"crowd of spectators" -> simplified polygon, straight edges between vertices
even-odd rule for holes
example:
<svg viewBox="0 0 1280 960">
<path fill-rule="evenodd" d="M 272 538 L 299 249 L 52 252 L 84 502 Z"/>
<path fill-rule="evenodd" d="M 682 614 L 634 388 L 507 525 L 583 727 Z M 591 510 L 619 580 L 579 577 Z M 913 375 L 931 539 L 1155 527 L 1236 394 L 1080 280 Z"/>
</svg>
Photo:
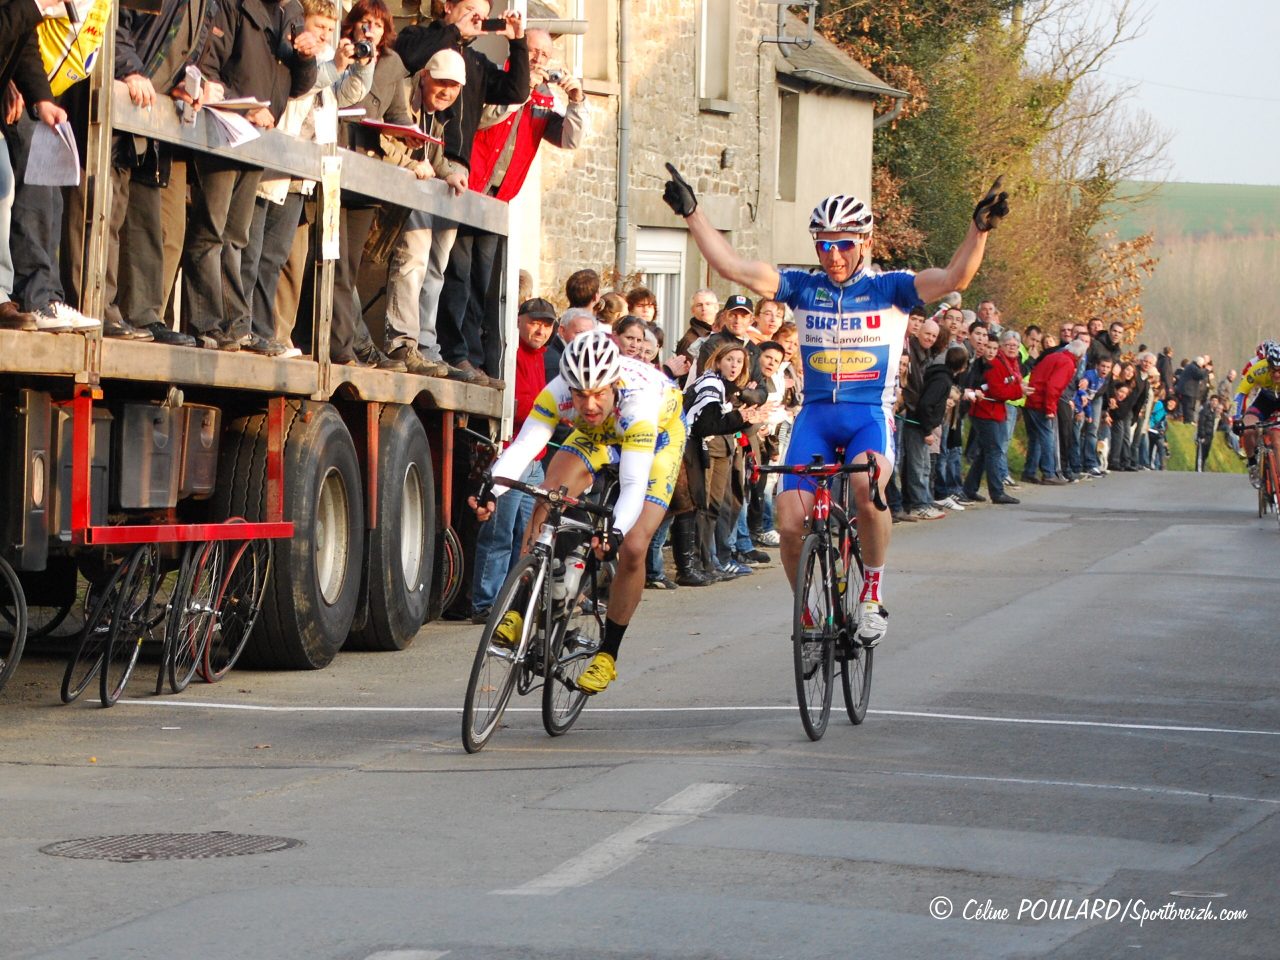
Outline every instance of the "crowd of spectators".
<svg viewBox="0 0 1280 960">
<path fill-rule="evenodd" d="M 87 75 L 111 12 L 112 0 L 80 0 L 76 3 L 0 0 L 5 148 L 0 151 L 0 327 L 49 332 L 101 330 L 104 336 L 288 359 L 313 354 L 314 263 L 322 245 L 316 184 L 273 174 L 247 163 L 137 135 L 113 135 L 104 318 L 82 315 L 78 249 L 83 249 L 84 190 L 30 183 L 26 165 L 36 127 L 66 125 L 85 157 L 89 112 Z M 448 0 L 423 7 L 434 14 L 399 30 L 385 0 L 158 0 L 121 5 L 115 37 L 114 76 L 139 108 L 175 110 L 190 121 L 202 110 L 234 111 L 253 127 L 316 143 L 335 143 L 405 169 L 418 180 L 438 179 L 452 198 L 471 190 L 504 201 L 518 194 L 543 141 L 563 150 L 579 146 L 587 123 L 586 97 L 579 81 L 554 67 L 552 39 L 545 30 L 525 30 L 521 15 L 508 11 L 489 24 L 490 0 Z M 341 195 L 328 351 L 331 362 L 442 377 L 500 389 L 503 345 L 494 287 L 502 257 L 502 238 L 349 190 Z M 486 31 L 506 38 L 506 59 L 496 64 L 474 46 Z M 385 327 L 370 331 L 364 312 L 375 301 L 385 305 Z M 385 267 L 385 284 L 367 280 L 366 260 Z"/>
</svg>

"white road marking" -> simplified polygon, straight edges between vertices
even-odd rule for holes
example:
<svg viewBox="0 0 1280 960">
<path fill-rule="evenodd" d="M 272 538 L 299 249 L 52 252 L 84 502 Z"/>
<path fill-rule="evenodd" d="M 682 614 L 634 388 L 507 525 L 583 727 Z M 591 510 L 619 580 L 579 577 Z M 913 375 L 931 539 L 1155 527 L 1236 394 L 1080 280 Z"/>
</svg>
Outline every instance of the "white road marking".
<svg viewBox="0 0 1280 960">
<path fill-rule="evenodd" d="M 1229 800 L 1274 805 L 1280 805 L 1280 799 L 1274 799 L 1154 786 L 1098 783 L 1065 780 L 967 775 L 885 770 L 873 772 L 888 776 L 957 781 L 968 781 L 1020 785 L 1066 787 L 1070 788 L 1132 792 L 1172 796 L 1190 797 L 1218 801 Z"/>
<path fill-rule="evenodd" d="M 569 888 L 582 886 L 600 879 L 629 863 L 643 852 L 643 842 L 660 833 L 691 822 L 712 809 L 723 800 L 742 789 L 741 785 L 721 783 L 695 783 L 657 805 L 652 813 L 644 815 L 623 829 L 599 842 L 545 874 L 515 888 L 492 891 L 500 895 L 552 895 Z"/>
<path fill-rule="evenodd" d="M 439 960 L 447 955 L 450 951 L 439 951 L 406 949 L 402 950 L 379 951 L 366 957 L 365 960 Z"/>
<path fill-rule="evenodd" d="M 1242 735 L 1280 736 L 1280 730 L 1143 723 L 988 716 L 885 709 L 869 709 L 868 714 L 919 719 L 1030 725 Z M 164 706 L 198 709 L 288 713 L 436 713 L 461 715 L 462 707 L 330 706 L 242 704 L 237 703 L 159 700 L 153 699 L 121 699 L 117 705 Z M 588 714 L 628 714 L 796 712 L 795 705 L 738 705 L 728 706 L 645 707 L 592 707 Z M 541 713 L 538 707 L 508 707 L 505 713 Z"/>
</svg>

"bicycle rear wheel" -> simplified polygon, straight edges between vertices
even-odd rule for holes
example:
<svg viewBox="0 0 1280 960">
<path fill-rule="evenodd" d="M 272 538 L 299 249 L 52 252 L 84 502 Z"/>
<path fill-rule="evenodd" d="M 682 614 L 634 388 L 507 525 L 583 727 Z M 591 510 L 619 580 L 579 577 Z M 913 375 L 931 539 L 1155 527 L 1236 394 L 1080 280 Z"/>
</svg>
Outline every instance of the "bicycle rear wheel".
<svg viewBox="0 0 1280 960">
<path fill-rule="evenodd" d="M 859 603 L 864 575 L 858 539 L 852 528 L 845 526 L 841 529 L 840 556 L 844 574 L 844 588 L 841 600 L 843 611 L 843 628 L 841 633 L 840 670 L 841 688 L 847 714 L 852 724 L 857 725 L 863 722 L 869 701 L 874 649 L 861 646 L 856 637 Z"/>
<path fill-rule="evenodd" d="M 833 691 L 834 626 L 835 614 L 832 605 L 832 591 L 828 584 L 827 557 L 817 534 L 809 534 L 803 543 L 799 561 L 793 616 L 793 659 L 798 703 L 803 726 L 810 739 L 816 741 L 824 735 L 828 723 Z"/>
<path fill-rule="evenodd" d="M 89 611 L 75 649 L 67 664 L 62 681 L 60 694 L 64 703 L 71 703 L 80 696 L 101 669 L 111 630 L 111 620 L 120 597 L 124 579 L 133 554 L 117 565 L 101 589 L 92 584 L 86 596 Z"/>
<path fill-rule="evenodd" d="M 1275 516 L 1278 523 L 1280 523 L 1280 471 L 1277 464 L 1275 449 L 1268 449 L 1263 460 L 1266 465 L 1266 474 L 1262 488 L 1267 491 L 1270 509 Z"/>
<path fill-rule="evenodd" d="M 203 650 L 199 671 L 203 679 L 211 683 L 220 680 L 232 669 L 245 647 L 262 608 L 272 556 L 272 540 L 251 540 L 242 542 L 233 552 L 222 580 L 214 609 L 213 624 Z"/>
<path fill-rule="evenodd" d="M 537 618 L 541 615 L 542 585 L 546 564 L 540 556 L 528 555 L 519 560 L 510 572 L 491 610 L 476 652 L 465 696 L 461 735 L 467 753 L 475 753 L 483 748 L 496 730 L 515 686 L 517 672 L 536 637 Z"/>
<path fill-rule="evenodd" d="M 3 617 L 3 627 L 0 631 L 0 691 L 15 672 L 21 658 L 28 631 L 28 611 L 23 590 L 19 578 L 7 561 L 0 557 L 0 613 Z"/>
<path fill-rule="evenodd" d="M 123 693 L 135 667 L 145 638 L 150 634 L 152 609 L 162 577 L 158 550 L 154 544 L 144 544 L 135 549 L 130 559 L 112 616 L 100 680 L 101 705 L 105 708 L 113 705 Z"/>
<path fill-rule="evenodd" d="M 173 609 L 166 629 L 166 644 L 169 649 L 167 669 L 171 691 L 178 694 L 188 686 L 197 669 L 203 662 L 204 653 L 213 624 L 218 589 L 223 577 L 226 543 L 210 541 L 193 549 L 184 562 L 184 569 L 173 599 Z"/>
<path fill-rule="evenodd" d="M 589 696 L 577 686 L 577 680 L 599 649 L 603 634 L 603 607 L 598 565 L 592 557 L 578 595 L 556 622 L 548 652 L 543 691 L 542 714 L 545 731 L 551 736 L 559 736 L 567 732 L 579 716 Z"/>
</svg>

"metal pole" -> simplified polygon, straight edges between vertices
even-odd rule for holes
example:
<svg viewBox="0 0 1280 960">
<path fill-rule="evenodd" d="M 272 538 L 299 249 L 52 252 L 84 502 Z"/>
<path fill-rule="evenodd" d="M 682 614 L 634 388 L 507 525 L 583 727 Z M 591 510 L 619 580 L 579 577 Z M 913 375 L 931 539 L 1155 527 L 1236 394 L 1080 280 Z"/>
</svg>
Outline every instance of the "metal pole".
<svg viewBox="0 0 1280 960">
<path fill-rule="evenodd" d="M 619 93 L 618 122 L 617 185 L 617 208 L 615 234 L 615 269 L 620 283 L 627 273 L 628 262 L 629 194 L 629 168 L 631 112 L 629 37 L 629 0 L 619 0 L 618 17 L 618 71 Z"/>
</svg>

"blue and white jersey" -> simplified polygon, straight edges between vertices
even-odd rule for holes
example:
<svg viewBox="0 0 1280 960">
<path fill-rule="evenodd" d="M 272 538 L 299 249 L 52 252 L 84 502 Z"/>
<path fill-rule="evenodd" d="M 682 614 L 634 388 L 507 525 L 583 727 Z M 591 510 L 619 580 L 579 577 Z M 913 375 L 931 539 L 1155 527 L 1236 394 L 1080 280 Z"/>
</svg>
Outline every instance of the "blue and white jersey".
<svg viewBox="0 0 1280 960">
<path fill-rule="evenodd" d="M 780 271 L 780 285 L 775 298 L 791 307 L 795 314 L 803 372 L 803 402 L 853 402 L 877 406 L 892 405 L 909 312 L 921 302 L 915 287 L 915 274 L 906 270 L 875 274 L 863 272 L 841 285 L 832 282 L 822 270 L 791 269 Z"/>
</svg>

